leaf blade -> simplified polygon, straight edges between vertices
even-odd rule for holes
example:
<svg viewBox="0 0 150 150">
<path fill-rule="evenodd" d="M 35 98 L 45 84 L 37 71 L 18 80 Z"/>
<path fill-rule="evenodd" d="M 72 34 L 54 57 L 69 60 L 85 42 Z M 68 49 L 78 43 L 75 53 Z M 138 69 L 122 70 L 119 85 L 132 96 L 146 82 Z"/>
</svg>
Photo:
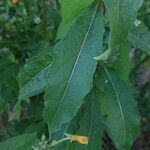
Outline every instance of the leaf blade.
<svg viewBox="0 0 150 150">
<path fill-rule="evenodd" d="M 133 143 L 135 139 L 139 134 L 139 126 L 140 122 L 139 119 L 139 115 L 136 103 L 131 88 L 127 85 L 125 81 L 121 81 L 114 72 L 115 71 L 105 68 L 104 69 L 101 73 L 101 80 L 103 80 L 101 84 L 103 83 L 103 91 L 105 95 L 105 106 L 107 111 L 107 115 L 108 115 L 106 119 L 107 124 L 110 126 L 109 131 L 110 129 L 111 136 L 115 143 L 116 147 L 121 149 L 124 148 L 129 149 Z"/>
<path fill-rule="evenodd" d="M 95 95 L 94 90 L 93 90 L 86 96 L 85 101 L 85 103 L 82 109 L 82 106 L 81 109 L 78 113 L 76 117 L 74 118 L 70 124 L 69 128 L 67 132 L 69 133 L 73 133 L 77 135 L 84 135 L 88 137 L 89 141 L 88 145 L 83 145 L 76 143 L 67 143 L 67 146 L 68 150 L 70 150 L 74 148 L 75 147 L 80 150 L 91 150 L 91 149 L 95 150 L 100 149 L 100 148 L 102 145 L 102 137 L 104 130 L 102 122 L 102 117 L 100 113 L 98 98 L 96 94 Z M 78 127 L 75 129 L 74 125 Z"/>
<path fill-rule="evenodd" d="M 41 92 L 46 88 L 47 84 L 45 75 L 47 72 L 51 67 L 53 62 L 52 57 L 51 51 L 49 50 L 49 46 L 47 45 L 45 46 L 44 46 L 40 54 L 28 60 L 24 66 L 20 71 L 18 75 L 18 79 L 20 88 L 19 101 L 24 100 L 30 97 L 40 93 Z"/>
<path fill-rule="evenodd" d="M 79 38 L 80 33 L 81 31 L 82 33 L 82 40 L 84 41 L 77 43 L 79 47 L 75 49 L 77 51 L 75 59 L 71 59 L 73 62 L 69 71 L 67 75 L 58 81 L 59 80 L 55 78 L 57 73 L 54 73 L 51 78 L 55 84 L 57 86 L 49 87 L 50 88 L 46 91 L 45 102 L 45 110 L 43 115 L 44 115 L 45 120 L 49 125 L 49 131 L 52 132 L 56 131 L 62 124 L 71 120 L 81 105 L 83 100 L 84 96 L 88 93 L 92 86 L 92 77 L 96 67 L 96 62 L 97 61 L 93 60 L 93 56 L 97 53 L 101 51 L 100 48 L 102 44 L 103 32 L 103 25 L 101 15 L 96 12 L 100 9 L 96 8 L 94 11 L 90 9 L 87 14 L 83 15 L 85 17 L 79 18 L 80 22 L 82 19 L 86 21 L 82 23 L 82 27 L 86 28 L 86 30 L 81 29 L 77 29 L 76 31 L 72 30 L 74 34 L 79 34 L 79 35 L 75 35 Z M 63 64 L 65 73 L 65 75 L 67 71 L 64 67 L 69 68 Z M 76 28 L 80 24 L 79 22 L 77 26 L 75 23 L 74 27 Z M 57 90 L 57 95 L 54 96 L 52 93 L 56 93 Z M 68 38 L 70 41 L 70 38 L 68 34 L 67 45 L 68 43 Z M 61 48 L 64 43 L 63 43 L 59 45 Z M 91 33 L 94 36 L 90 38 Z M 67 81 L 64 81 L 64 78 L 66 79 L 67 76 Z M 95 43 L 95 45 L 90 43 L 93 42 Z M 59 73 L 58 73 L 58 77 L 61 74 Z M 96 26 L 100 26 L 97 29 Z M 59 48 L 57 46 L 58 50 L 60 52 Z M 58 66 L 54 68 L 60 68 Z M 76 40 L 73 40 L 73 44 L 74 42 Z M 86 20 L 89 23 L 87 24 Z M 77 46 L 76 43 L 75 46 Z M 60 56 L 59 59 L 61 59 Z M 83 33 L 84 30 L 84 35 Z M 70 55 L 69 58 L 70 60 Z M 80 43 L 80 47 L 79 44 Z"/>
<path fill-rule="evenodd" d="M 26 150 L 24 149 L 29 150 L 30 150 L 33 143 L 35 142 L 36 136 L 35 134 L 22 134 L 24 135 L 20 135 L 9 139 L 5 141 L 0 143 L 0 145 L 1 149 L 6 150 L 11 150 L 13 147 L 13 150 L 19 150 L 17 149 L 22 150 Z"/>
<path fill-rule="evenodd" d="M 132 44 L 133 44 L 133 46 L 140 49 L 144 52 L 145 52 L 150 55 L 150 37 L 149 39 L 150 35 L 150 31 L 148 29 L 144 28 L 142 29 L 141 29 L 137 31 L 136 30 L 130 33 L 128 37 L 128 41 Z"/>
<path fill-rule="evenodd" d="M 81 0 L 83 1 L 79 0 L 64 0 L 61 2 L 62 10 L 61 8 L 62 15 L 62 19 L 63 19 L 61 23 L 60 24 L 57 35 L 57 39 L 61 39 L 65 37 L 65 36 L 69 30 L 71 26 L 76 18 L 81 12 L 82 11 L 86 8 L 91 4 L 92 4 L 94 0 Z"/>
<path fill-rule="evenodd" d="M 121 0 L 105 0 L 106 8 L 107 9 L 110 22 L 110 33 L 109 48 L 114 48 L 119 45 L 125 41 L 132 26 L 135 20 L 136 15 L 137 11 L 141 5 L 142 3 L 142 1 L 140 0 L 125 0 L 127 1 Z"/>
</svg>

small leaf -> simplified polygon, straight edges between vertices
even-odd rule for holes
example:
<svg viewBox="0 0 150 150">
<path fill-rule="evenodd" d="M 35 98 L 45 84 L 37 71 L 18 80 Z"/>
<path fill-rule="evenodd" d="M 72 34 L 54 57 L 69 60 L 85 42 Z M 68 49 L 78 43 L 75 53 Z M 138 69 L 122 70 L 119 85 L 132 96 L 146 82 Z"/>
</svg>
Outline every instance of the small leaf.
<svg viewBox="0 0 150 150">
<path fill-rule="evenodd" d="M 108 60 L 108 59 L 110 55 L 112 50 L 110 49 L 107 50 L 103 53 L 101 55 L 94 57 L 95 60 L 99 60 L 104 61 Z"/>
<path fill-rule="evenodd" d="M 18 77 L 19 84 L 20 88 L 20 91 L 19 100 L 24 100 L 30 97 L 40 93 L 41 92 L 45 89 L 48 83 L 47 84 L 47 79 L 45 74 L 48 72 L 49 68 L 51 68 L 52 62 L 52 56 L 50 48 L 47 44 L 46 46 L 44 46 L 40 53 L 36 56 L 28 60 L 26 64 L 24 66 L 20 71 Z"/>
<path fill-rule="evenodd" d="M 36 135 L 34 134 L 24 134 L 22 135 L 18 135 L 20 136 L 13 137 L 3 142 L 0 142 L 0 149 L 5 150 L 13 150 L 11 149 L 16 150 L 31 150 L 31 148 L 34 143 L 36 139 Z"/>
</svg>

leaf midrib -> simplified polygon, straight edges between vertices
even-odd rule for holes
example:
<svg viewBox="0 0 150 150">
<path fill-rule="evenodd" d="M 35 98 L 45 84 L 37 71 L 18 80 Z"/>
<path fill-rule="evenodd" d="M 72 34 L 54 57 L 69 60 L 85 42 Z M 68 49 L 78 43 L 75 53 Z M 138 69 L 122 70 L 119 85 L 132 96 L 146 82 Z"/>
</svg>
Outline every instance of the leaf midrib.
<svg viewBox="0 0 150 150">
<path fill-rule="evenodd" d="M 60 104 L 57 110 L 51 123 L 51 127 L 53 125 L 53 121 L 54 121 L 57 115 L 57 114 L 59 111 L 62 105 L 64 97 L 65 97 L 66 92 L 68 89 L 72 76 L 76 67 L 78 61 L 80 57 L 80 55 L 84 47 L 84 45 L 87 39 L 89 33 L 92 25 L 94 21 L 94 19 L 96 15 L 97 9 L 98 11 L 99 4 L 99 2 L 96 6 L 96 7 L 94 12 L 90 23 L 86 34 L 85 35 L 84 39 L 81 46 L 79 53 L 78 53 L 76 61 L 71 72 L 71 74 L 68 81 L 63 95 L 60 101 Z"/>
<path fill-rule="evenodd" d="M 123 125 L 123 129 L 125 137 L 126 140 L 126 129 L 124 116 L 122 106 L 120 101 L 119 96 L 117 92 L 117 89 L 116 89 L 114 84 L 109 74 L 109 73 L 106 68 L 103 68 L 106 74 L 107 75 L 113 89 L 118 103 L 121 114 Z"/>
<path fill-rule="evenodd" d="M 143 45 L 148 49 L 150 50 L 150 46 L 149 48 L 147 45 L 146 46 L 144 42 L 135 35 L 133 33 L 129 33 L 129 35 L 130 35 L 138 41 L 141 41 L 139 42 L 143 44 L 141 45 Z"/>
</svg>

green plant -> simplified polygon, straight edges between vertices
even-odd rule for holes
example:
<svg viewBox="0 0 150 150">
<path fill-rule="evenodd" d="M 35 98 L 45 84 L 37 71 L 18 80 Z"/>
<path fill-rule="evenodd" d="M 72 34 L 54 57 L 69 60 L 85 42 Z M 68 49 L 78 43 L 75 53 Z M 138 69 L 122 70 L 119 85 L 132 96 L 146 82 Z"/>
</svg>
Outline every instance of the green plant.
<svg viewBox="0 0 150 150">
<path fill-rule="evenodd" d="M 134 81 L 133 72 L 135 68 L 149 58 L 150 50 L 150 34 L 146 15 L 149 14 L 149 8 L 146 8 L 146 14 L 143 14 L 143 9 L 148 5 L 148 1 L 136 0 L 60 0 L 35 0 L 31 1 L 25 0 L 11 3 L 6 0 L 0 3 L 0 10 L 3 13 L 0 17 L 1 29 L 0 44 L 0 105 L 1 119 L 0 123 L 2 127 L 1 134 L 2 140 L 8 139 L 0 144 L 0 148 L 4 150 L 17 150 L 32 149 L 37 150 L 62 149 L 67 150 L 82 149 L 97 150 L 102 149 L 104 133 L 109 135 L 116 149 L 125 150 L 131 149 L 134 142 L 140 135 L 140 116 L 136 99 L 138 95 L 138 91 L 134 89 L 133 82 Z M 134 53 L 139 51 L 139 55 Z"/>
</svg>

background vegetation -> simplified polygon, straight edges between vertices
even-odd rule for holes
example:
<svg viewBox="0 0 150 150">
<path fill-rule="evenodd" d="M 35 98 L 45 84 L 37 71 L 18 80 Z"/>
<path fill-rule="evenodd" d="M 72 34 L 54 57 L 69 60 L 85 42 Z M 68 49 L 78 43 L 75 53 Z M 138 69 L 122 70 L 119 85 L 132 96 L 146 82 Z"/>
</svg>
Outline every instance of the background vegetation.
<svg viewBox="0 0 150 150">
<path fill-rule="evenodd" d="M 23 0 L 17 1 L 1 0 L 0 3 L 0 142 L 1 140 L 0 147 L 4 146 L 3 150 L 18 149 L 16 150 L 29 149 L 41 150 L 48 149 L 49 141 L 45 140 L 49 138 L 49 134 L 47 122 L 43 121 L 44 97 L 43 99 L 44 92 L 41 93 L 31 94 L 32 97 L 26 97 L 27 100 L 18 103 L 19 92 L 25 82 L 32 77 L 29 72 L 25 72 L 21 67 L 37 72 L 38 69 L 46 66 L 46 65 L 51 63 L 53 56 L 53 46 L 65 36 L 65 32 L 67 32 L 62 22 L 62 14 L 60 0 Z M 142 5 L 137 14 L 137 18 L 135 22 L 133 32 L 141 41 L 142 45 L 129 36 L 128 40 L 133 44 L 126 43 L 121 48 L 122 52 L 116 62 L 116 54 L 112 56 L 110 60 L 104 61 L 102 65 L 113 66 L 121 77 L 121 78 L 129 81 L 136 90 L 134 92 L 138 104 L 138 108 L 141 117 L 140 130 L 140 135 L 134 142 L 131 149 L 140 150 L 147 150 L 150 145 L 150 55 L 150 0 L 144 0 Z M 80 130 L 84 130 L 87 125 L 85 123 L 90 115 L 87 110 L 89 110 L 91 105 L 89 99 L 92 94 L 90 94 L 86 101 L 81 108 L 72 122 L 73 129 L 68 129 L 69 134 L 80 134 Z M 103 134 L 103 139 L 101 144 L 104 149 L 116 149 L 116 145 L 108 131 L 105 130 Z M 103 14 L 105 17 L 105 30 L 103 46 L 106 51 L 108 47 L 109 26 L 108 22 L 107 9 L 105 11 L 105 4 L 101 3 Z M 98 63 L 97 72 L 95 75 L 94 88 L 100 88 L 96 85 L 104 82 L 97 79 L 97 75 L 99 72 L 100 65 Z M 60 132 L 53 134 L 55 140 L 60 140 Z M 59 144 L 54 148 L 63 149 L 66 143 Z M 78 145 L 69 145 L 68 148 L 72 149 Z M 109 91 L 109 87 L 100 87 L 102 92 L 105 88 Z M 42 64 L 43 58 L 50 58 Z M 29 58 L 33 58 L 28 61 L 28 66 L 24 66 Z M 20 136 L 20 137 L 9 141 L 10 138 Z M 74 130 L 80 126 L 77 132 Z M 83 116 L 81 116 L 82 113 L 87 111 Z M 101 140 L 97 136 L 97 141 Z M 71 7 L 80 7 L 75 5 Z M 78 149 L 84 149 L 83 146 Z M 60 21 L 62 29 L 60 29 Z M 106 75 L 102 73 L 102 77 Z M 47 93 L 46 98 L 49 96 Z M 66 8 L 66 14 L 68 13 Z M 19 84 L 23 84 L 20 87 Z M 92 112 L 96 114 L 98 112 Z M 16 149 L 16 143 L 18 147 Z M 117 78 L 113 80 L 118 80 Z"/>
</svg>

